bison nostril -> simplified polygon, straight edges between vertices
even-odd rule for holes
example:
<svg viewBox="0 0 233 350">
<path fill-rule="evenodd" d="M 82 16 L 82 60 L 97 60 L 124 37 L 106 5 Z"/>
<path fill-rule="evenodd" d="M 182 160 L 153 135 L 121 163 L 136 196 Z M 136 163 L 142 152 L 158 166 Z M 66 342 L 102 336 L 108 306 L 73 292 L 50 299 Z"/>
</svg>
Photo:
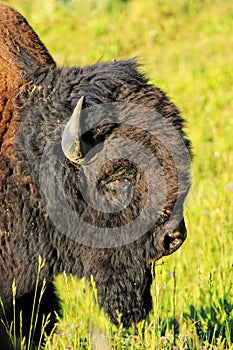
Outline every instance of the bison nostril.
<svg viewBox="0 0 233 350">
<path fill-rule="evenodd" d="M 187 232 L 184 224 L 181 224 L 183 225 L 176 230 L 172 232 L 166 232 L 163 236 L 160 242 L 161 242 L 162 246 L 165 251 L 164 251 L 163 255 L 170 255 L 180 247 L 186 238 Z"/>
<path fill-rule="evenodd" d="M 164 239 L 164 244 L 163 244 L 165 249 L 168 250 L 170 249 L 171 245 L 174 245 L 174 241 L 178 239 L 173 240 L 175 239 L 174 238 L 170 236 L 168 235 L 170 234 L 167 234 Z"/>
<path fill-rule="evenodd" d="M 171 234 L 167 234 L 164 239 L 164 247 L 166 251 L 170 254 L 178 248 L 183 242 L 184 241 L 180 238 L 182 237 L 175 237 Z"/>
</svg>

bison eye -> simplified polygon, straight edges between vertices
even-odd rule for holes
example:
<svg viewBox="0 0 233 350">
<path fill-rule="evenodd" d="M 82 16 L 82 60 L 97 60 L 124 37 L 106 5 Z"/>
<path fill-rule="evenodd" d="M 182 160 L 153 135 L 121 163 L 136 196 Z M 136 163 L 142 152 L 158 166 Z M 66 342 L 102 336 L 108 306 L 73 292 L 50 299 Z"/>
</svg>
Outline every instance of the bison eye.
<svg viewBox="0 0 233 350">
<path fill-rule="evenodd" d="M 119 178 L 121 179 L 116 179 L 107 183 L 107 187 L 112 189 L 116 189 L 131 185 L 132 185 L 131 181 L 129 179 L 123 178 Z"/>
</svg>

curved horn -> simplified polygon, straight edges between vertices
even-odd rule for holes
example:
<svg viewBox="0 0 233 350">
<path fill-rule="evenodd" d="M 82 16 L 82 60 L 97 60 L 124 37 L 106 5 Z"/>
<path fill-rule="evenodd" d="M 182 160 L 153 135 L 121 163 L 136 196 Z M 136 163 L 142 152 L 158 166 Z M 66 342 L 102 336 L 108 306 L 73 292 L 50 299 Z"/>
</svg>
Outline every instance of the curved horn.
<svg viewBox="0 0 233 350">
<path fill-rule="evenodd" d="M 79 139 L 80 125 L 80 118 L 84 96 L 79 99 L 79 100 L 76 106 L 70 119 L 66 125 L 63 134 L 61 143 L 62 149 L 66 157 L 67 158 L 71 161 L 77 164 L 81 163 L 83 157 L 81 151 L 80 143 Z"/>
</svg>

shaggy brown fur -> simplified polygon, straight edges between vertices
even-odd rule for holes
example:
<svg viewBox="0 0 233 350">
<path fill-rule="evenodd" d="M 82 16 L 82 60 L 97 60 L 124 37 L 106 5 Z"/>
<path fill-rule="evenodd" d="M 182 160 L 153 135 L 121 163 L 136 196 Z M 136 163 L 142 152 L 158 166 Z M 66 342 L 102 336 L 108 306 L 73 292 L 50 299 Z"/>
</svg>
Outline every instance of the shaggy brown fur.
<svg viewBox="0 0 233 350">
<path fill-rule="evenodd" d="M 31 28 L 24 17 L 6 4 L 0 3 L 0 89 L 0 135 L 1 157 L 5 154 L 8 158 L 12 156 L 12 144 L 14 141 L 14 136 L 17 129 L 16 122 L 16 114 L 12 103 L 12 99 L 15 95 L 15 93 L 25 81 L 25 74 L 37 65 L 42 65 L 51 69 L 55 67 L 55 63 L 43 44 L 35 33 Z M 2 176 L 4 175 L 1 171 L 0 180 L 0 188 L 3 182 Z"/>
</svg>

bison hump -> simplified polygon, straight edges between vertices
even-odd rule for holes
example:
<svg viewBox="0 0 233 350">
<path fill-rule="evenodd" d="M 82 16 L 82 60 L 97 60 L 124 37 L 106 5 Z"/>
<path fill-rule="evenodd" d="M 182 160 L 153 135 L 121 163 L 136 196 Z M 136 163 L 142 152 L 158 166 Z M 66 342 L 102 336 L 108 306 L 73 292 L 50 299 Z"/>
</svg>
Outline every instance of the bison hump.
<svg viewBox="0 0 233 350">
<path fill-rule="evenodd" d="M 6 4 L 0 2 L 0 68 L 1 66 L 0 75 L 0 94 L 1 100 L 9 98 L 13 90 L 23 83 L 23 76 L 36 66 L 41 65 L 49 67 L 55 67 L 55 63 L 44 45 L 23 16 L 15 10 Z M 2 106 L 0 104 L 0 112 Z"/>
</svg>

